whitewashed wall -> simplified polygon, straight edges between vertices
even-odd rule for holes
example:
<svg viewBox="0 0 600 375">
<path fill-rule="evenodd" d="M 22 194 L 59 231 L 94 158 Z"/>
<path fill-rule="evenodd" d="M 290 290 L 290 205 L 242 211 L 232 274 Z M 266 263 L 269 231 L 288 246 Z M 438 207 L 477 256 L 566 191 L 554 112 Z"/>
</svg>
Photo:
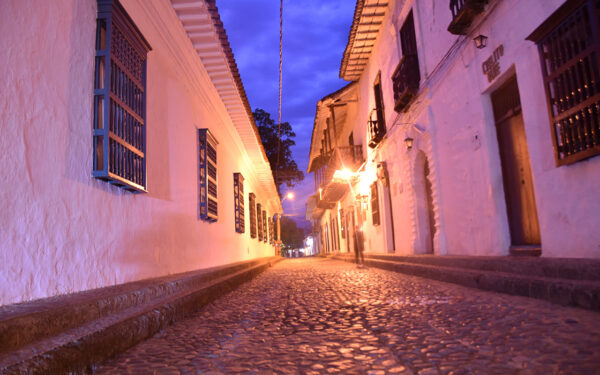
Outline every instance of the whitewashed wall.
<svg viewBox="0 0 600 375">
<path fill-rule="evenodd" d="M 123 0 L 123 4 L 153 49 L 148 55 L 147 104 L 147 158 L 148 194 L 134 195 L 92 178 L 92 87 L 96 10 L 96 0 L 8 0 L 0 2 L 0 77 L 0 140 L 2 180 L 0 184 L 0 305 L 214 266 L 274 254 L 272 246 L 250 238 L 247 193 L 255 192 L 258 202 L 268 206 L 269 215 L 275 211 L 274 199 L 261 190 L 239 137 L 203 67 L 194 67 L 200 74 L 201 90 L 194 90 L 182 68 L 189 61 L 200 62 L 174 11 L 158 17 L 145 11 L 140 0 Z M 219 220 L 212 224 L 198 220 L 197 128 L 209 127 L 220 143 L 218 168 Z M 246 234 L 237 234 L 234 227 L 233 172 L 241 172 L 246 179 Z"/>
<path fill-rule="evenodd" d="M 556 167 L 537 46 L 524 39 L 562 4 L 563 0 L 490 0 L 491 11 L 484 20 L 480 17 L 476 20 L 471 34 L 465 37 L 452 35 L 446 30 L 452 18 L 446 1 L 428 0 L 406 1 L 397 0 L 391 2 L 369 62 L 360 79 L 359 109 L 354 126 L 355 138 L 367 144 L 367 123 L 369 111 L 374 107 L 373 83 L 381 70 L 388 136 L 376 151 L 368 150 L 368 158 L 372 167 L 380 160 L 387 160 L 392 185 L 396 254 L 422 253 L 422 242 L 416 209 L 415 162 L 419 151 L 423 151 L 429 160 L 436 222 L 435 254 L 507 255 L 510 244 L 510 239 L 495 126 L 491 106 L 490 93 L 515 74 L 518 81 L 532 169 L 542 244 L 542 257 L 583 257 L 600 258 L 600 201 L 600 156 L 568 166 Z M 421 94 L 407 113 L 399 115 L 394 112 L 391 76 L 400 58 L 398 32 L 411 8 L 414 14 L 421 74 Z M 482 71 L 482 64 L 501 43 L 504 47 L 504 56 L 500 58 L 501 75 L 490 84 Z M 372 238 L 371 251 L 382 251 L 381 233 L 367 225 L 365 235 Z M 488 48 L 477 50 L 471 39 L 479 33 L 488 36 Z M 403 141 L 406 136 L 415 138 L 415 146 L 408 152 Z M 450 58 L 443 59 L 451 49 Z"/>
</svg>

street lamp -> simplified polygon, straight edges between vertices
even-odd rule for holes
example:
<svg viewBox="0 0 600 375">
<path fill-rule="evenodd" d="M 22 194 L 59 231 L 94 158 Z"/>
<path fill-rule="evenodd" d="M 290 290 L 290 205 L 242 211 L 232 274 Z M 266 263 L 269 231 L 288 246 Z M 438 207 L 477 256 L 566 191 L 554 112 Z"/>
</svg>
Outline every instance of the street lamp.
<svg viewBox="0 0 600 375">
<path fill-rule="evenodd" d="M 295 194 L 292 192 L 288 192 L 285 197 L 288 199 L 292 200 L 293 198 L 294 200 Z"/>
</svg>

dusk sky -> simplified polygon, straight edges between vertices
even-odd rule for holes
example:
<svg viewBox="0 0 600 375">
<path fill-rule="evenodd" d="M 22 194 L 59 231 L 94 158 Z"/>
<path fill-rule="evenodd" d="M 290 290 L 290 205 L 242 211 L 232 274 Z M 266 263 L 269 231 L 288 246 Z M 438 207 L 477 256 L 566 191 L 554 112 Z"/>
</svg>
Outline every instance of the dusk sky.
<svg viewBox="0 0 600 375">
<path fill-rule="evenodd" d="M 312 129 L 317 101 L 348 83 L 339 78 L 339 68 L 353 18 L 355 0 L 284 0 L 283 69 L 282 122 L 290 122 L 296 134 L 296 146 L 292 149 L 294 157 L 301 171 L 306 172 Z M 277 122 L 278 112 L 279 19 L 280 2 L 276 0 L 217 0 L 217 5 L 231 44 L 249 101 L 252 109 L 261 108 L 270 113 Z M 305 180 L 292 190 L 296 193 L 295 201 L 283 201 L 284 213 L 295 218 L 303 217 L 307 197 L 314 192 L 314 181 L 312 175 L 305 174 Z"/>
</svg>

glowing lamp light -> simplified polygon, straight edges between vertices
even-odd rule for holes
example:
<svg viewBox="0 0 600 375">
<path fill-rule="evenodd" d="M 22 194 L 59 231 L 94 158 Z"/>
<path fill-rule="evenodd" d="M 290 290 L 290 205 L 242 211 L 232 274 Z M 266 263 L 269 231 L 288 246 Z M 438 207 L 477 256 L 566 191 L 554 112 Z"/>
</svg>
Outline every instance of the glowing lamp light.
<svg viewBox="0 0 600 375">
<path fill-rule="evenodd" d="M 336 170 L 334 173 L 333 178 L 342 180 L 349 181 L 357 175 L 351 171 L 347 169 L 343 169 L 341 170 Z"/>
<path fill-rule="evenodd" d="M 488 37 L 484 35 L 480 34 L 473 39 L 475 44 L 476 48 L 481 49 L 485 48 L 487 45 L 487 41 Z"/>
<path fill-rule="evenodd" d="M 295 198 L 295 194 L 292 192 L 288 192 L 285 197 L 288 199 L 290 199 L 290 200 Z"/>
</svg>

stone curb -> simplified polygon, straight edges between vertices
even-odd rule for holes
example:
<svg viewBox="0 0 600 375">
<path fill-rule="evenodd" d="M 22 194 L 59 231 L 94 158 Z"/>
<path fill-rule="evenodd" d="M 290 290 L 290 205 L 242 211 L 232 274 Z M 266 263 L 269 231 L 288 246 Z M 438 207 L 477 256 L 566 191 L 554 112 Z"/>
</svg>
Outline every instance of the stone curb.
<svg viewBox="0 0 600 375">
<path fill-rule="evenodd" d="M 365 265 L 383 269 L 460 285 L 473 288 L 545 300 L 557 304 L 582 308 L 592 310 L 600 311 L 600 282 L 593 280 L 575 280 L 560 278 L 551 278 L 525 275 L 517 273 L 499 272 L 453 267 L 446 267 L 435 265 L 429 265 L 422 263 L 414 263 L 377 259 L 365 253 Z M 332 259 L 354 262 L 354 257 L 343 254 L 335 254 Z"/>
<path fill-rule="evenodd" d="M 0 352 L 0 374 L 58 374 L 62 373 L 77 374 L 91 373 L 96 366 L 159 332 L 169 325 L 198 311 L 201 307 L 222 296 L 283 259 L 279 257 L 272 257 L 205 270 L 143 281 L 144 288 L 139 289 L 138 294 L 161 288 L 161 297 L 146 300 L 145 304 L 131 306 L 120 311 L 113 309 L 108 315 L 89 321 L 82 325 L 56 333 L 48 337 L 43 337 L 25 346 L 7 351 Z M 112 288 L 120 292 L 124 285 L 101 289 L 103 301 Z M 52 298 L 59 303 L 61 298 L 67 301 L 72 301 L 72 295 Z M 43 311 L 35 311 L 36 319 L 43 319 Z M 81 306 L 71 306 L 74 311 L 81 311 Z M 117 293 L 113 297 L 118 301 L 122 296 Z M 164 288 L 166 278 L 171 288 Z M 39 300 L 31 303 L 39 305 Z M 127 295 L 133 291 L 127 289 Z M 50 312 L 50 320 L 54 312 Z M 82 293 L 90 295 L 89 291 Z"/>
</svg>

